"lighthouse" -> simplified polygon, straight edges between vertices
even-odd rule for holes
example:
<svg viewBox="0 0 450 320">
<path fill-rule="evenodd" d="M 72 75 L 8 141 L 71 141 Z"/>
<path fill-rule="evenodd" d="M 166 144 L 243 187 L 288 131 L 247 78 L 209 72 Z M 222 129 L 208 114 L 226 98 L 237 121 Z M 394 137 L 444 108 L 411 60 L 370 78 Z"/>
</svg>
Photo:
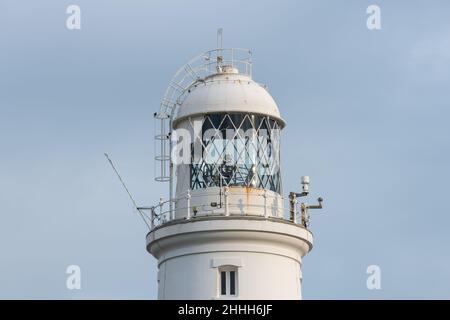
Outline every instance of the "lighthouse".
<svg viewBox="0 0 450 320">
<path fill-rule="evenodd" d="M 301 299 L 303 257 L 313 248 L 313 236 L 309 228 L 309 209 L 322 207 L 321 197 L 317 206 L 297 202 L 298 198 L 309 195 L 309 177 L 299 178 L 299 192 L 283 193 L 281 162 L 281 132 L 286 124 L 276 103 L 265 87 L 253 79 L 251 53 L 248 49 L 226 49 L 220 47 L 201 54 L 182 66 L 170 82 L 155 118 L 158 130 L 155 136 L 157 143 L 157 181 L 165 182 L 169 185 L 168 199 L 161 198 L 156 205 L 144 209 L 149 209 L 150 231 L 146 238 L 147 251 L 157 259 L 158 299 Z"/>
</svg>

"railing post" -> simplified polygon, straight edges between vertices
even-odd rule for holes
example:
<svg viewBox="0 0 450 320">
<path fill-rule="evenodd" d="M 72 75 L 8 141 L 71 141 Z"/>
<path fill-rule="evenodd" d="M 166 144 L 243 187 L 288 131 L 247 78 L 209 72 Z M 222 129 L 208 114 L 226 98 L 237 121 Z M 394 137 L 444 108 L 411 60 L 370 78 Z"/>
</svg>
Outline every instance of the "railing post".
<svg viewBox="0 0 450 320">
<path fill-rule="evenodd" d="M 225 210 L 225 216 L 229 216 L 230 215 L 229 210 L 228 198 L 229 192 L 229 188 L 227 187 L 223 188 L 225 189 L 224 194 Z"/>
<path fill-rule="evenodd" d="M 186 197 L 187 201 L 187 219 L 190 219 L 191 217 L 191 190 L 189 189 L 188 188 Z"/>
<path fill-rule="evenodd" d="M 307 225 L 307 208 L 305 204 L 303 203 L 301 203 L 301 223 L 306 229 Z"/>
<path fill-rule="evenodd" d="M 296 196 L 294 192 L 290 192 L 289 197 L 289 205 L 290 217 L 290 221 L 295 222 L 295 212 Z"/>
<path fill-rule="evenodd" d="M 151 228 L 153 231 L 154 227 L 154 222 L 155 216 L 154 207 L 151 207 L 150 212 L 151 210 L 151 223 L 150 221 L 151 225 Z"/>
<path fill-rule="evenodd" d="M 232 67 L 235 67 L 234 58 L 234 48 L 232 48 L 231 51 L 231 63 Z"/>
<path fill-rule="evenodd" d="M 163 209 L 163 198 L 160 198 L 159 205 L 160 213 L 159 217 L 160 215 L 160 219 L 164 218 L 162 217 Z M 170 217 L 169 215 L 169 219 L 170 221 Z"/>
<path fill-rule="evenodd" d="M 294 212 L 293 220 L 293 224 L 294 223 L 296 224 L 298 220 L 298 212 Z M 297 204 L 297 198 L 295 201 L 295 204 Z"/>
<path fill-rule="evenodd" d="M 264 195 L 263 193 L 264 201 L 264 215 L 266 219 L 268 217 L 267 202 L 267 189 L 264 189 Z"/>
</svg>

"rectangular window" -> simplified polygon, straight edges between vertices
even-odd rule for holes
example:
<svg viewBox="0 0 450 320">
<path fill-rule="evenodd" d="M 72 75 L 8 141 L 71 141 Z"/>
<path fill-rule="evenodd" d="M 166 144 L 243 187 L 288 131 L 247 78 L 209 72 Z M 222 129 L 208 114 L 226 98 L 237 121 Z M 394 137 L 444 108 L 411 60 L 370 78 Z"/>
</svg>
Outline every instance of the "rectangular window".
<svg viewBox="0 0 450 320">
<path fill-rule="evenodd" d="M 223 271 L 221 273 L 220 271 L 221 277 L 221 295 L 225 295 L 227 294 L 226 289 L 226 273 L 227 272 Z"/>
<path fill-rule="evenodd" d="M 235 271 L 230 271 L 230 295 L 235 295 Z"/>
<path fill-rule="evenodd" d="M 219 268 L 219 274 L 220 296 L 236 296 L 237 294 L 237 270 L 235 267 L 231 266 L 227 266 Z"/>
</svg>

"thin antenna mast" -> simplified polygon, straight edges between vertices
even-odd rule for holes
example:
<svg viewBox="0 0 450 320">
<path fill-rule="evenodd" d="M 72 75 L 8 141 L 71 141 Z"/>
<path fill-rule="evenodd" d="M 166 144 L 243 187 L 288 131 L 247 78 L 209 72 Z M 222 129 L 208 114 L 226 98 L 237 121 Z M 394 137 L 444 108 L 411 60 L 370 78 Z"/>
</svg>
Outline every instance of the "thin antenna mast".
<svg viewBox="0 0 450 320">
<path fill-rule="evenodd" d="M 151 228 L 149 224 L 147 222 L 144 215 L 140 209 L 137 205 L 135 201 L 127 187 L 116 168 L 115 167 L 112 161 L 109 157 L 107 153 L 104 153 L 104 154 L 106 158 L 109 162 L 111 166 L 121 183 L 128 195 L 132 203 L 135 208 L 139 213 L 142 219 L 149 229 L 150 231 L 151 229 Z"/>
<path fill-rule="evenodd" d="M 223 30 L 223 28 L 219 28 L 217 31 L 217 67 L 218 71 L 221 71 L 222 61 L 223 63 L 222 48 Z"/>
<path fill-rule="evenodd" d="M 223 32 L 223 28 L 219 28 L 217 31 L 217 49 L 222 49 L 222 40 Z"/>
</svg>

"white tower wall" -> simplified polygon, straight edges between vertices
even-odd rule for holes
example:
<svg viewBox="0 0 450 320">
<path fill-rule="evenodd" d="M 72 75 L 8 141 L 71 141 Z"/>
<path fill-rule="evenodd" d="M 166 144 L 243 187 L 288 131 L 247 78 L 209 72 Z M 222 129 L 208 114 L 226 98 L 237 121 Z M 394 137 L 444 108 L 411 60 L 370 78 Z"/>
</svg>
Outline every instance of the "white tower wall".
<svg viewBox="0 0 450 320">
<path fill-rule="evenodd" d="M 158 260 L 158 299 L 234 299 L 301 299 L 301 259 L 312 247 L 312 234 L 307 230 L 297 225 L 287 223 L 280 219 L 270 219 L 251 217 L 212 220 L 207 217 L 166 226 L 151 233 L 147 237 L 148 249 Z M 231 267 L 236 270 L 237 278 L 236 297 L 220 296 L 220 271 L 222 267 Z"/>
</svg>

